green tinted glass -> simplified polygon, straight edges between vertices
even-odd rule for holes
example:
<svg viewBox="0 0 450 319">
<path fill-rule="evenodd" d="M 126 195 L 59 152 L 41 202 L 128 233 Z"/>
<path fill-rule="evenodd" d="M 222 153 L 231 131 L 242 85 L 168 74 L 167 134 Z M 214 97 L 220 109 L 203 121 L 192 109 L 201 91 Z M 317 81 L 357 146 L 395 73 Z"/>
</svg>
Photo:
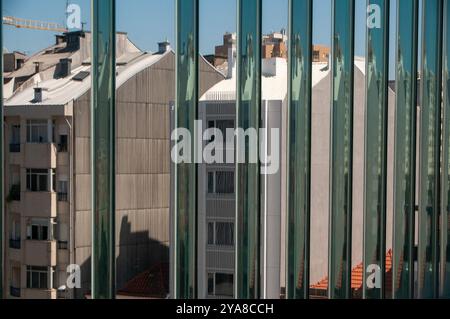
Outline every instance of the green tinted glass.
<svg viewBox="0 0 450 319">
<path fill-rule="evenodd" d="M 422 42 L 421 96 L 420 129 L 420 168 L 419 199 L 419 238 L 418 261 L 418 294 L 420 298 L 433 298 L 437 296 L 438 282 L 438 224 L 439 220 L 440 154 L 441 122 L 441 109 L 442 25 L 443 0 L 427 0 L 423 1 Z"/>
<path fill-rule="evenodd" d="M 197 168 L 195 163 L 182 163 L 175 165 L 175 262 L 174 280 L 175 284 L 174 298 L 188 299 L 197 298 Z M 194 124 L 197 117 L 198 91 L 198 0 L 176 0 L 176 88 L 175 123 L 176 127 L 188 129 L 194 137 Z M 195 140 L 192 146 L 191 154 L 195 154 Z"/>
<path fill-rule="evenodd" d="M 389 61 L 389 0 L 367 0 L 368 12 L 366 58 L 366 96 L 365 127 L 365 150 L 364 203 L 364 278 L 363 283 L 367 282 L 368 277 L 374 269 L 381 270 L 382 279 L 385 273 L 386 231 L 386 203 L 387 159 L 388 75 L 389 69 L 388 65 Z M 381 280 L 381 286 L 363 284 L 363 298 L 384 298 L 384 280 Z M 375 15 L 379 9 L 381 21 L 371 21 L 371 15 Z"/>
<path fill-rule="evenodd" d="M 249 153 L 250 147 L 248 137 L 243 140 L 237 138 L 237 149 L 245 149 L 246 157 L 246 163 L 237 164 L 236 169 L 237 173 L 236 182 L 236 220 L 237 224 L 236 245 L 236 298 L 252 299 L 260 297 L 260 163 L 249 163 Z M 259 130 L 260 122 L 261 87 L 261 0 L 238 0 L 238 48 L 237 60 L 238 64 L 237 105 L 237 125 L 245 131 L 250 128 Z"/>
<path fill-rule="evenodd" d="M 106 298 L 110 299 L 115 297 L 115 82 L 116 78 L 115 59 L 116 38 L 115 27 L 115 0 L 92 0 L 92 35 L 93 39 L 92 58 L 91 122 L 92 168 L 92 232 L 92 292 L 93 298 Z"/>
<path fill-rule="evenodd" d="M 287 298 L 309 298 L 309 269 L 310 209 L 311 154 L 311 79 L 312 57 L 312 0 L 290 0 L 289 5 L 290 26 L 289 31 L 289 45 L 290 49 L 289 58 L 289 73 L 288 138 L 288 185 L 287 252 Z"/>
<path fill-rule="evenodd" d="M 440 293 L 442 298 L 450 298 L 450 72 L 450 2 L 447 0 L 444 3 L 444 28 L 443 81 L 443 96 L 444 100 L 443 109 L 444 114 L 443 133 L 443 151 L 442 178 L 441 227 L 441 270 Z"/>
<path fill-rule="evenodd" d="M 393 243 L 393 297 L 402 299 L 414 297 L 414 244 L 416 164 L 416 134 L 417 112 L 417 59 L 418 37 L 418 0 L 398 0 L 397 4 L 396 73 L 396 104 L 395 127 L 394 212 Z"/>
<path fill-rule="evenodd" d="M 353 145 L 353 94 L 354 72 L 354 30 L 355 0 L 333 0 L 333 22 L 332 69 L 331 152 L 330 175 L 331 179 L 330 200 L 330 221 L 329 248 L 329 298 L 350 298 L 351 274 L 351 242 L 352 220 L 352 167 Z"/>
</svg>

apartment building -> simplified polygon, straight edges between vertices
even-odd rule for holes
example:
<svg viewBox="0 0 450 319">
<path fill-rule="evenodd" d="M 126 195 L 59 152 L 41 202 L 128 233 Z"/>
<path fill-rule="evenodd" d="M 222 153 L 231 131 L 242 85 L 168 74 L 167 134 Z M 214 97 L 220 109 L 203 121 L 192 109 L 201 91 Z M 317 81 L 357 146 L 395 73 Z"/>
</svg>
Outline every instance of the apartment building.
<svg viewBox="0 0 450 319">
<path fill-rule="evenodd" d="M 89 32 L 77 32 L 58 36 L 56 44 L 30 57 L 20 71 L 19 78 L 27 72 L 32 72 L 28 79 L 11 88 L 12 94 L 5 102 L 5 145 L 9 145 L 5 153 L 5 196 L 7 200 L 5 212 L 5 238 L 10 238 L 6 253 L 5 291 L 10 298 L 44 299 L 49 298 L 82 298 L 90 291 L 91 251 L 90 99 L 90 58 L 91 36 Z M 117 88 L 116 103 L 117 107 L 116 194 L 116 236 L 117 288 L 121 289 L 133 277 L 169 260 L 169 225 L 170 143 L 169 102 L 174 100 L 175 88 L 175 56 L 168 43 L 162 42 L 157 53 L 142 52 L 130 41 L 125 33 L 117 33 Z M 200 92 L 204 92 L 224 77 L 203 59 L 200 59 Z M 72 290 L 67 287 L 67 266 L 77 264 L 81 271 L 81 288 Z M 10 83 L 19 83 L 13 78 Z"/>
<path fill-rule="evenodd" d="M 287 115 L 287 64 L 284 58 L 269 58 L 262 61 L 262 87 L 261 118 L 267 133 L 272 128 L 280 128 L 281 153 L 280 158 L 280 173 L 268 176 L 262 175 L 261 242 L 261 263 L 263 267 L 261 275 L 262 290 L 260 295 L 270 298 L 278 298 L 284 294 L 285 280 L 285 253 L 286 199 L 286 153 Z M 234 291 L 233 287 L 235 264 L 235 168 L 234 164 L 201 164 L 199 168 L 199 247 L 199 296 L 207 298 L 232 298 Z M 313 288 L 327 276 L 328 262 L 329 185 L 330 146 L 329 141 L 331 112 L 330 105 L 330 71 L 328 59 L 324 62 L 313 62 L 312 71 L 312 171 L 311 200 L 311 252 L 310 283 Z M 353 221 L 352 260 L 353 267 L 358 267 L 362 260 L 363 236 L 363 211 L 364 127 L 365 73 L 365 59 L 355 58 L 354 163 Z M 234 66 L 228 69 L 228 77 L 214 86 L 201 97 L 199 108 L 199 116 L 204 121 L 203 127 L 217 127 L 223 131 L 227 128 L 235 126 L 236 83 Z M 389 163 L 393 163 L 395 95 L 393 90 L 389 88 Z M 393 194 L 392 183 L 389 182 L 387 202 L 387 249 L 392 249 L 392 232 Z M 235 65 L 233 52 L 230 48 L 228 61 L 228 65 Z M 388 166 L 388 179 L 393 180 L 393 165 Z"/>
</svg>

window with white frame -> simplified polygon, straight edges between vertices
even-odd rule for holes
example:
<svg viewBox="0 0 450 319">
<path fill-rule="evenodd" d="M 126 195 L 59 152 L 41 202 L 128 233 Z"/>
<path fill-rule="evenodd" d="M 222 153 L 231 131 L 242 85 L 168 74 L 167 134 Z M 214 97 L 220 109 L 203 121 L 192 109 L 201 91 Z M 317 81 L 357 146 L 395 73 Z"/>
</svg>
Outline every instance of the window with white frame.
<svg viewBox="0 0 450 319">
<path fill-rule="evenodd" d="M 44 241 L 51 240 L 51 226 L 52 224 L 50 219 L 42 219 L 34 218 L 30 220 L 32 221 L 27 225 L 27 239 L 30 240 L 39 240 Z"/>
<path fill-rule="evenodd" d="M 216 222 L 208 222 L 207 231 L 207 241 L 208 245 L 225 246 L 234 246 L 234 222 L 220 222 L 214 221 Z"/>
<path fill-rule="evenodd" d="M 45 266 L 27 266 L 27 288 L 30 289 L 50 289 L 49 276 L 49 269 Z"/>
<path fill-rule="evenodd" d="M 12 222 L 11 228 L 11 232 L 10 239 L 15 240 L 20 240 L 21 238 L 21 233 L 20 229 L 21 229 L 20 219 L 13 219 Z"/>
<path fill-rule="evenodd" d="M 224 194 L 222 195 L 229 194 L 234 194 L 234 186 L 235 182 L 234 177 L 234 171 L 209 171 L 208 174 L 208 193 L 211 194 L 219 194 L 217 195 Z"/>
<path fill-rule="evenodd" d="M 233 274 L 219 273 L 208 273 L 208 296 L 225 297 L 233 297 L 234 278 Z"/>
<path fill-rule="evenodd" d="M 48 143 L 49 141 L 48 130 L 48 121 L 46 120 L 27 120 L 27 143 Z"/>
<path fill-rule="evenodd" d="M 209 120 L 208 123 L 208 129 L 215 128 L 219 129 L 220 130 L 222 134 L 224 139 L 223 142 L 224 144 L 226 137 L 227 129 L 233 129 L 235 128 L 235 124 L 234 120 L 230 119 L 223 119 L 219 120 Z M 215 140 L 215 136 L 210 137 L 210 142 L 212 142 Z"/>
<path fill-rule="evenodd" d="M 55 169 L 50 170 L 46 169 L 26 169 L 27 177 L 27 191 L 36 192 L 44 192 L 55 191 L 55 184 L 56 174 Z M 50 183 L 52 186 L 50 189 Z M 51 174 L 51 177 L 48 175 Z"/>
</svg>

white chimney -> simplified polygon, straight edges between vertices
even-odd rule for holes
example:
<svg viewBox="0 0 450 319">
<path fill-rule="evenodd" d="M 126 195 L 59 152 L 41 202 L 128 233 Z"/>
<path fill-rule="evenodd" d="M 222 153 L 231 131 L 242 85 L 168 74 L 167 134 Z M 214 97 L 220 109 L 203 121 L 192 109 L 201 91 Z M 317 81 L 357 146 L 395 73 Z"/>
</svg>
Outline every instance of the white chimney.
<svg viewBox="0 0 450 319">
<path fill-rule="evenodd" d="M 228 49 L 228 71 L 227 78 L 235 78 L 236 76 L 236 62 L 237 56 L 236 45 L 233 43 Z"/>
</svg>

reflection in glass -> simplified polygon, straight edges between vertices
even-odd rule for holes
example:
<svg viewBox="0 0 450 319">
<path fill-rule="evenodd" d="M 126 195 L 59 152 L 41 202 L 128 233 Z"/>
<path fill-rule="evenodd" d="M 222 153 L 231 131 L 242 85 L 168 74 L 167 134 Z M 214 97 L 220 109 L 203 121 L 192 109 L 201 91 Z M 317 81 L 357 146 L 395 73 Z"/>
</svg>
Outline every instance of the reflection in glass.
<svg viewBox="0 0 450 319">
<path fill-rule="evenodd" d="M 115 0 L 92 0 L 92 35 L 93 39 L 92 58 L 92 100 L 91 110 L 92 125 L 91 130 L 92 142 L 92 216 L 93 220 L 92 231 L 92 298 L 110 299 L 115 297 L 115 73 L 115 49 L 116 45 L 115 18 Z"/>
<path fill-rule="evenodd" d="M 363 298 L 384 298 L 384 284 L 386 240 L 386 202 L 387 158 L 388 79 L 389 47 L 389 0 L 367 0 L 368 15 L 374 14 L 380 7 L 380 26 L 367 25 L 366 68 L 366 101 L 365 124 L 365 153 L 364 204 L 364 266 L 365 271 L 370 265 L 377 265 L 381 270 L 381 287 L 373 288 L 363 284 Z M 363 283 L 367 281 L 368 272 L 364 271 L 364 278 Z"/>
<path fill-rule="evenodd" d="M 260 163 L 249 163 L 249 139 L 242 140 L 237 138 L 237 149 L 245 149 L 246 164 L 237 164 L 236 169 L 237 174 L 236 181 L 236 219 L 237 223 L 236 242 L 236 297 L 243 299 L 254 299 L 260 297 Z M 262 40 L 261 25 L 261 0 L 238 0 L 238 52 L 237 56 L 238 66 L 237 103 L 237 125 L 245 131 L 250 128 L 259 131 L 261 95 L 261 44 Z"/>
<path fill-rule="evenodd" d="M 418 37 L 418 0 L 397 0 L 397 34 L 396 43 L 397 47 L 396 66 L 396 102 L 395 131 L 394 210 L 393 245 L 393 297 L 399 299 L 414 298 L 414 243 L 416 166 L 416 133 L 417 111 L 417 59 Z"/>
<path fill-rule="evenodd" d="M 441 231 L 441 278 L 440 295 L 444 298 L 450 298 L 450 72 L 450 38 L 450 4 L 448 0 L 444 4 L 444 53 L 443 57 L 444 61 L 443 72 L 443 96 L 444 100 L 443 109 L 444 114 L 443 119 L 443 151 L 442 178 Z"/>
<path fill-rule="evenodd" d="M 174 297 L 178 299 L 193 299 L 197 297 L 197 192 L 197 166 L 193 163 L 182 163 L 175 166 L 175 248 Z M 176 88 L 175 123 L 176 127 L 187 129 L 194 135 L 194 124 L 197 117 L 198 89 L 198 0 L 177 0 L 176 5 Z M 192 146 L 191 154 L 195 154 L 195 140 Z"/>
<path fill-rule="evenodd" d="M 353 94 L 354 72 L 354 32 L 355 0 L 333 0 L 333 33 L 332 56 L 332 76 L 331 153 L 330 174 L 331 180 L 329 254 L 329 297 L 333 299 L 338 298 L 350 298 L 351 280 L 351 241 L 352 219 L 352 167 L 353 145 Z"/>
<path fill-rule="evenodd" d="M 92 41 L 93 45 L 92 52 L 92 103 L 91 107 L 92 125 L 91 131 L 92 137 L 92 165 L 92 290 L 92 298 L 110 299 L 115 297 L 115 186 L 115 103 L 116 81 L 116 68 L 115 64 L 116 44 L 115 16 L 116 10 L 114 0 L 92 0 Z"/>
<path fill-rule="evenodd" d="M 3 164 L 0 167 L 0 299 L 4 298 L 3 297 L 3 277 L 4 273 L 3 271 L 4 263 L 3 256 L 4 232 L 2 231 L 4 226 L 4 168 Z M 0 83 L 2 84 L 0 90 L 0 118 L 3 122 L 4 115 L 3 110 L 3 53 L 0 59 Z M 1 124 L 0 131 L 0 162 L 4 163 L 4 128 Z M 3 28 L 3 23 L 0 23 L 0 49 L 1 47 L 3 52 L 3 34 L 2 30 Z M 0 0 L 0 13 L 3 18 L 2 4 L 3 0 Z"/>
<path fill-rule="evenodd" d="M 288 220 L 287 227 L 288 231 L 287 258 L 287 297 L 293 299 L 300 298 L 305 299 L 309 298 L 309 251 L 310 229 L 310 191 L 311 169 L 311 95 L 312 39 L 312 14 L 313 0 L 291 0 L 289 4 L 290 26 L 289 31 L 290 46 L 289 71 L 289 100 L 288 117 L 289 121 L 288 148 Z"/>
<path fill-rule="evenodd" d="M 438 296 L 438 240 L 439 204 L 440 146 L 441 122 L 441 98 L 442 36 L 442 0 L 427 0 L 423 2 L 422 43 L 422 55 L 421 90 L 420 156 L 419 211 L 418 288 L 419 298 L 433 298 Z"/>
</svg>

